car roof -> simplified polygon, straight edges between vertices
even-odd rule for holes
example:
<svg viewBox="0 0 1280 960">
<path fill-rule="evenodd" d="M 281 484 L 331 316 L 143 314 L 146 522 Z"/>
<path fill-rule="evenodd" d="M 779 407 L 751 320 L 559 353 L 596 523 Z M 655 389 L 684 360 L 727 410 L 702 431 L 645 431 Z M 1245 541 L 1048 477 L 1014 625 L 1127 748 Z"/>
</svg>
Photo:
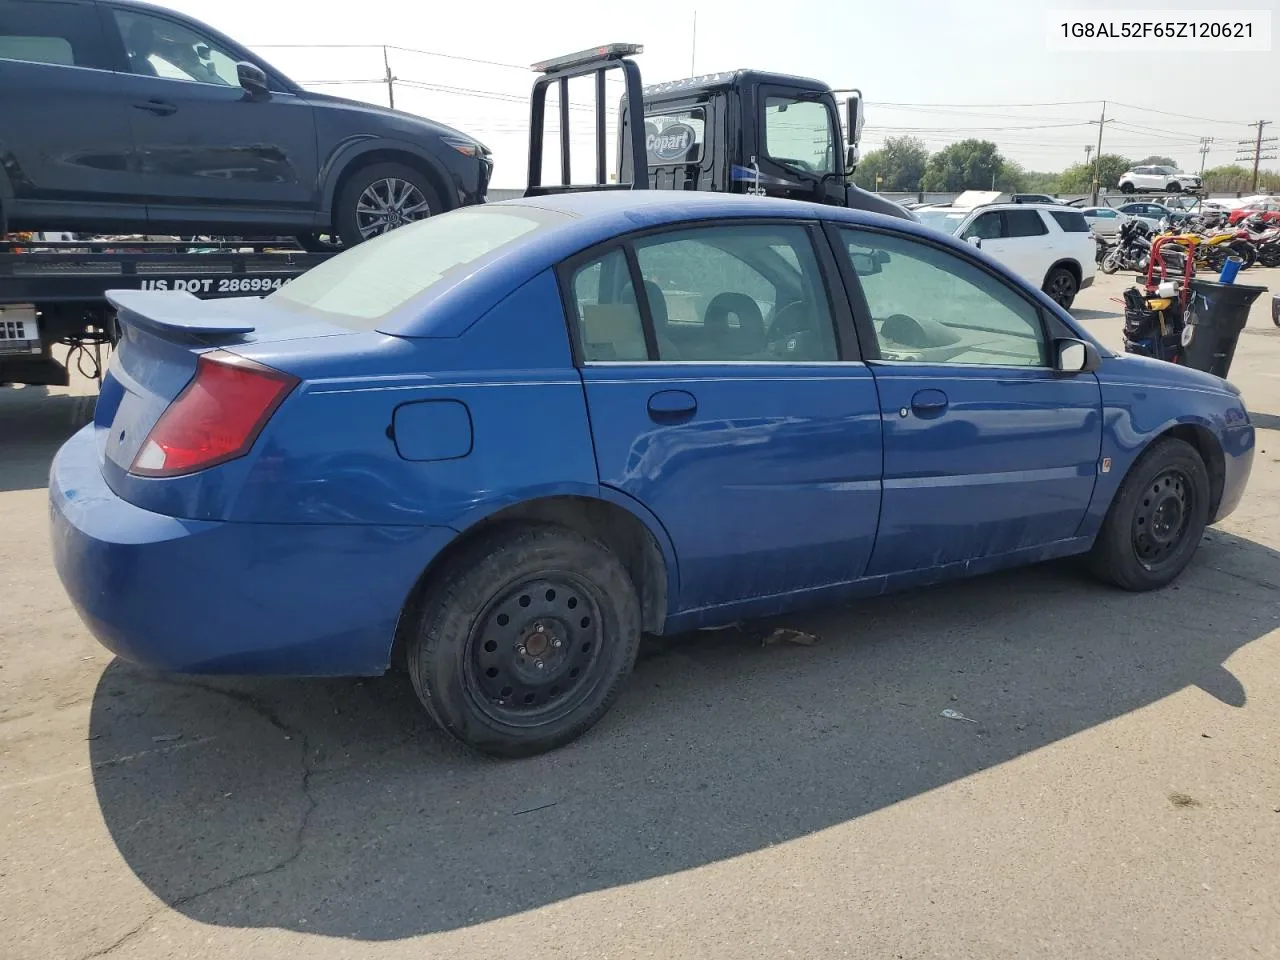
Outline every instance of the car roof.
<svg viewBox="0 0 1280 960">
<path fill-rule="evenodd" d="M 697 191 L 641 190 L 598 190 L 518 198 L 484 205 L 482 209 L 497 212 L 527 210 L 542 221 L 538 230 L 475 261 L 456 281 L 437 283 L 390 314 L 377 328 L 386 335 L 453 337 L 461 334 L 475 319 L 530 279 L 572 256 L 615 237 L 649 228 L 712 220 L 748 218 L 775 218 L 796 221 L 824 220 L 861 226 L 886 227 L 936 243 L 946 243 L 971 256 L 967 246 L 919 223 L 882 214 L 810 202 L 758 196 Z M 1017 210 L 1027 205 L 1009 205 Z"/>
</svg>

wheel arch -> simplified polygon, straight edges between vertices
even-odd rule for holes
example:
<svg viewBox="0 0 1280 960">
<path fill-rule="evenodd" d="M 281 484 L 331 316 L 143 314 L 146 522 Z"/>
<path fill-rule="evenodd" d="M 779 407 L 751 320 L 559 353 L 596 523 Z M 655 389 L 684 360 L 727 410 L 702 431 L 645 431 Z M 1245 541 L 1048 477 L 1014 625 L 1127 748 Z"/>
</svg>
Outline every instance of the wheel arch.
<svg viewBox="0 0 1280 960">
<path fill-rule="evenodd" d="M 454 209 L 458 204 L 456 190 L 444 169 L 428 154 L 406 145 L 379 140 L 349 147 L 335 155 L 326 165 L 327 169 L 324 177 L 323 214 L 331 222 L 337 199 L 345 185 L 361 170 L 379 163 L 401 163 L 424 175 L 435 190 L 443 205 L 443 212 Z"/>
<path fill-rule="evenodd" d="M 1043 288 L 1054 271 L 1060 268 L 1065 269 L 1070 272 L 1075 280 L 1078 289 L 1083 280 L 1083 267 L 1074 259 L 1069 257 L 1060 259 L 1052 264 L 1045 273 L 1041 286 Z"/>
<path fill-rule="evenodd" d="M 435 556 L 420 574 L 403 605 L 391 652 L 391 663 L 401 663 L 423 599 L 454 558 L 478 537 L 486 536 L 503 527 L 533 522 L 562 526 L 601 540 L 622 562 L 635 585 L 641 608 L 642 626 L 646 633 L 661 633 L 667 620 L 671 598 L 675 596 L 678 583 L 675 555 L 667 533 L 648 511 L 624 496 L 603 487 L 599 496 L 568 494 L 542 496 L 499 507 L 469 520 L 445 549 Z"/>
<path fill-rule="evenodd" d="M 1205 465 L 1210 481 L 1210 500 L 1208 517 L 1213 518 L 1216 514 L 1223 496 L 1226 477 L 1226 456 L 1221 444 L 1215 434 L 1204 424 L 1192 420 L 1171 425 L 1156 435 L 1144 448 L 1144 452 L 1163 439 L 1180 439 L 1196 449 Z"/>
</svg>

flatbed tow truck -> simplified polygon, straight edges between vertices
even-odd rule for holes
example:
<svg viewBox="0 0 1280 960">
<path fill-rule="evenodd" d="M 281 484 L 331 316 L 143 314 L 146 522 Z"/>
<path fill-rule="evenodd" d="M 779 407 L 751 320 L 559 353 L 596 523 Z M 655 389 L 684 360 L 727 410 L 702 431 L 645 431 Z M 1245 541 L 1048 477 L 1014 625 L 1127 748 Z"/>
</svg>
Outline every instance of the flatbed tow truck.
<svg viewBox="0 0 1280 960">
<path fill-rule="evenodd" d="M 622 189 L 704 190 L 785 197 L 868 210 L 912 220 L 909 210 L 852 184 L 863 122 L 861 92 L 834 89 L 816 80 L 754 70 L 733 71 L 644 87 L 633 55 L 644 51 L 639 44 L 610 44 L 534 65 L 527 197 L 577 190 Z M 0 384 L 68 385 L 70 364 L 90 379 L 101 379 L 105 354 L 117 337 L 115 318 L 104 294 L 111 289 L 186 290 L 202 298 L 266 295 L 334 254 L 305 252 L 288 242 L 33 241 L 0 239 Z M 595 184 L 571 184 L 569 79 L 593 75 L 595 82 Z M 561 167 L 559 185 L 542 182 L 547 93 L 558 90 Z M 618 169 L 607 170 L 606 72 L 621 69 L 626 91 L 619 104 Z M 848 94 L 844 105 L 849 144 L 846 150 L 836 94 Z M 643 123 L 633 123 L 631 104 L 643 104 Z M 55 356 L 54 347 L 67 347 L 65 360 Z M 636 176 L 637 158 L 643 158 L 644 175 Z"/>
</svg>

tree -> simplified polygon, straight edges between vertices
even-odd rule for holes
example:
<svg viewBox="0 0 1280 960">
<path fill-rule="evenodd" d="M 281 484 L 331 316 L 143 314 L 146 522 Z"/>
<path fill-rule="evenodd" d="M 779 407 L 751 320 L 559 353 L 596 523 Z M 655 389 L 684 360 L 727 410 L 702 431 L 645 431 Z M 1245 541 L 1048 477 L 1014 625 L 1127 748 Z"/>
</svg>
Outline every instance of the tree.
<svg viewBox="0 0 1280 960">
<path fill-rule="evenodd" d="M 1230 193 L 1250 190 L 1252 183 L 1252 169 L 1239 165 L 1231 164 L 1217 166 L 1204 171 L 1203 178 L 1205 189 L 1211 192 L 1221 192 Z"/>
<path fill-rule="evenodd" d="M 888 137 L 882 148 L 868 153 L 861 161 L 855 174 L 855 182 L 865 189 L 891 191 L 914 191 L 920 189 L 921 182 L 929 157 L 928 151 L 923 141 L 913 137 Z M 877 176 L 880 181 L 877 186 Z"/>
<path fill-rule="evenodd" d="M 930 158 L 926 167 L 923 185 L 925 190 L 954 192 L 970 189 L 992 189 L 1004 166 L 1004 162 L 995 143 L 977 139 L 968 139 L 950 145 Z"/>
<path fill-rule="evenodd" d="M 1173 159 L 1166 156 L 1152 155 L 1134 162 L 1133 166 L 1144 166 L 1148 165 L 1173 167 L 1177 169 L 1179 164 Z"/>
<path fill-rule="evenodd" d="M 1060 175 L 1059 188 L 1062 193 L 1080 193 L 1091 192 L 1095 169 L 1095 163 L 1091 161 L 1087 164 L 1079 163 L 1070 166 Z M 1117 186 L 1119 177 L 1133 166 L 1127 158 L 1113 154 L 1103 154 L 1096 159 L 1101 188 L 1113 189 Z"/>
</svg>

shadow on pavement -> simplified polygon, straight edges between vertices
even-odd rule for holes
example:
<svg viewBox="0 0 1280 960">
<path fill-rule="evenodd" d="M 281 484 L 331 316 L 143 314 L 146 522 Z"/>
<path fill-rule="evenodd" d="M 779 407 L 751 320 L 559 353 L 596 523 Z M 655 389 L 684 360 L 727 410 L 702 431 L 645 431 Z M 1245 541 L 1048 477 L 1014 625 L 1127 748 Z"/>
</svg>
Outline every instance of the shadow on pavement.
<svg viewBox="0 0 1280 960">
<path fill-rule="evenodd" d="M 1073 317 L 1078 320 L 1088 320 L 1117 319 L 1123 321 L 1124 314 L 1123 309 L 1118 304 L 1116 310 L 1100 310 L 1085 308 L 1072 308 L 1070 312 Z"/>
<path fill-rule="evenodd" d="M 239 927 L 276 927 L 341 938 L 384 941 L 473 925 L 584 894 L 698 867 L 820 831 L 992 767 L 1194 686 L 1232 707 L 1245 705 L 1246 691 L 1222 664 L 1237 650 L 1277 626 L 1280 554 L 1255 543 L 1213 530 L 1179 585 L 1154 594 L 1132 595 L 1097 586 L 1070 564 L 1050 565 L 788 620 L 823 637 L 818 647 L 764 646 L 753 635 L 724 631 L 650 642 L 615 710 L 584 739 L 556 753 L 520 762 L 493 762 L 464 753 L 429 725 L 403 676 L 363 681 L 254 681 L 161 677 L 116 661 L 103 674 L 92 705 L 91 748 L 101 812 L 121 855 L 140 879 L 166 904 L 200 922 Z M 972 724 L 939 716 L 948 707 L 976 720 Z M 1105 785 L 1071 782 L 1063 790 L 1107 789 Z M 1191 744 L 1200 728 L 1170 732 Z"/>
<path fill-rule="evenodd" d="M 92 419 L 96 397 L 49 393 L 48 387 L 26 387 L 17 388 L 0 387 L 0 492 L 43 488 L 47 486 L 49 469 L 54 456 L 64 441 Z"/>
</svg>

